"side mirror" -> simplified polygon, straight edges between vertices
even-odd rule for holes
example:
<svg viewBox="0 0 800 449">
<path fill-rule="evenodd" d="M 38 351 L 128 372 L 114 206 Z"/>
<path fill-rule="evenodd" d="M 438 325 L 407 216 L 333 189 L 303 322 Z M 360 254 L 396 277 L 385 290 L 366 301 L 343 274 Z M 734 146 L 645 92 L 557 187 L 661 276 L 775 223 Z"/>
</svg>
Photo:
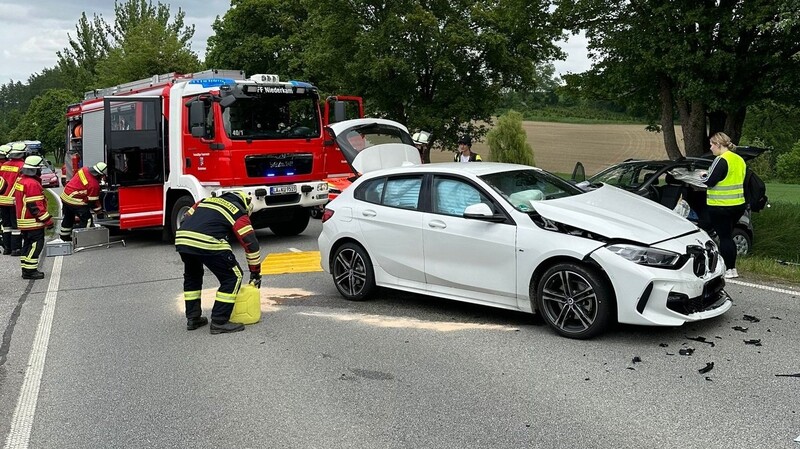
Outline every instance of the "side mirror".
<svg viewBox="0 0 800 449">
<path fill-rule="evenodd" d="M 334 101 L 334 122 L 340 122 L 346 120 L 346 102 L 342 101 Z"/>
<path fill-rule="evenodd" d="M 586 180 L 585 171 L 584 167 L 581 162 L 577 162 L 573 170 L 571 178 L 574 181 L 579 183 Z"/>
<path fill-rule="evenodd" d="M 189 121 L 192 134 L 193 137 L 206 137 L 205 126 L 205 105 L 203 101 L 195 100 L 189 104 Z"/>
<path fill-rule="evenodd" d="M 502 222 L 506 221 L 506 217 L 502 215 L 495 215 L 488 204 L 484 203 L 477 203 L 466 207 L 463 214 L 463 217 L 469 219 L 473 219 L 492 222 Z"/>
<path fill-rule="evenodd" d="M 235 96 L 233 95 L 228 95 L 224 97 L 220 100 L 220 104 L 222 108 L 226 108 L 230 106 L 237 100 Z"/>
</svg>

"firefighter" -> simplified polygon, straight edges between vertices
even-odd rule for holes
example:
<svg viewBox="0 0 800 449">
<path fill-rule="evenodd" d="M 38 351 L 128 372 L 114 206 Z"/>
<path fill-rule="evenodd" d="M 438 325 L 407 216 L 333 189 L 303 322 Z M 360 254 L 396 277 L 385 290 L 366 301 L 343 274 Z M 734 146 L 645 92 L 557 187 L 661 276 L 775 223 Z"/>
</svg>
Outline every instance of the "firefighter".
<svg viewBox="0 0 800 449">
<path fill-rule="evenodd" d="M 246 258 L 250 273 L 250 282 L 260 288 L 261 281 L 260 266 L 260 247 L 249 217 L 252 210 L 252 198 L 243 191 L 225 192 L 221 197 L 206 198 L 196 203 L 186 214 L 180 228 L 176 233 L 175 243 L 184 265 L 184 288 L 185 310 L 188 330 L 193 330 L 208 324 L 208 319 L 202 316 L 201 295 L 204 270 L 204 264 L 215 275 L 220 283 L 211 315 L 210 333 L 215 334 L 236 332 L 244 330 L 244 325 L 228 322 L 242 281 L 242 272 L 231 249 L 230 242 L 234 237 L 246 251 Z"/>
<path fill-rule="evenodd" d="M 7 160 L 7 155 L 10 145 L 0 145 L 0 169 Z M 6 187 L 6 182 L 4 178 L 0 175 L 0 195 L 3 195 L 4 191 Z M 10 224 L 4 222 L 2 214 L 0 214 L 0 232 L 2 232 L 2 226 L 10 226 Z M 1 239 L 0 242 L 0 246 L 3 246 L 5 248 Z"/>
<path fill-rule="evenodd" d="M 54 222 L 47 209 L 47 201 L 45 197 L 40 178 L 43 161 L 42 157 L 33 155 L 26 158 L 21 169 L 21 174 L 15 186 L 14 195 L 17 224 L 21 232 L 23 242 L 22 247 L 22 252 L 20 260 L 23 279 L 44 279 L 44 273 L 38 270 L 39 257 L 44 247 L 45 241 L 45 229 L 50 229 L 54 227 Z"/>
<path fill-rule="evenodd" d="M 24 143 L 17 142 L 10 145 L 7 155 L 7 160 L 0 168 L 0 174 L 4 181 L 4 187 L 0 192 L 0 215 L 2 216 L 3 228 L 3 255 L 20 256 L 22 244 L 21 235 L 17 225 L 15 204 L 14 199 L 14 186 L 20 175 L 20 171 L 24 164 L 24 160 L 26 155 L 26 147 Z"/>
<path fill-rule="evenodd" d="M 92 213 L 98 214 L 103 210 L 100 201 L 100 182 L 106 174 L 107 166 L 106 162 L 99 162 L 91 167 L 82 167 L 65 186 L 60 196 L 63 205 L 60 238 L 65 241 L 70 241 L 73 227 L 77 216 L 82 227 L 90 227 Z"/>
</svg>

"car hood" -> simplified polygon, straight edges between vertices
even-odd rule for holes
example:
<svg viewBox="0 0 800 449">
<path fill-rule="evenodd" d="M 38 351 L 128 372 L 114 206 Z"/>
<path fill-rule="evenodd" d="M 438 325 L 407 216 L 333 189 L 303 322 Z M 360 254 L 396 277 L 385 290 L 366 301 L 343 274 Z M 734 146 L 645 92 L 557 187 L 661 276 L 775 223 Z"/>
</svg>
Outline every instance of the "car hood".
<svg viewBox="0 0 800 449">
<path fill-rule="evenodd" d="M 592 232 L 609 238 L 630 240 L 646 244 L 653 244 L 698 230 L 696 225 L 666 208 L 650 200 L 611 186 L 605 185 L 597 189 L 583 194 L 552 200 L 535 202 L 534 207 L 540 215 L 550 220 Z"/>
</svg>

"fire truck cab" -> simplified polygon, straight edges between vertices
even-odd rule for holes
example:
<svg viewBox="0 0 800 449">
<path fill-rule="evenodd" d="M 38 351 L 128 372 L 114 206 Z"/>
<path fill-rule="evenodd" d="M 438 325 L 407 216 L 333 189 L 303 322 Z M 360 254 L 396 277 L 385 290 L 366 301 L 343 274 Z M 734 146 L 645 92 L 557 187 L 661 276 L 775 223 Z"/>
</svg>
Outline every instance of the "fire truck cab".
<svg viewBox="0 0 800 449">
<path fill-rule="evenodd" d="M 324 180 L 330 172 L 327 166 L 340 164 L 342 158 L 338 148 L 331 144 L 323 129 L 327 121 L 339 121 L 329 117 L 330 109 L 335 115 L 346 109 L 337 101 L 320 102 L 317 88 L 306 82 L 280 80 L 277 75 L 258 74 L 247 78 L 241 70 L 209 70 L 193 74 L 171 73 L 110 88 L 87 92 L 84 101 L 68 108 L 66 175 L 68 181 L 76 169 L 103 161 L 108 164 L 108 174 L 101 197 L 106 215 L 98 224 L 126 229 L 162 227 L 173 237 L 187 209 L 200 199 L 233 190 L 245 190 L 253 199 L 254 209 L 251 219 L 255 228 L 269 227 L 276 235 L 295 235 L 304 231 L 308 223 L 310 208 L 328 201 L 328 185 Z"/>
</svg>

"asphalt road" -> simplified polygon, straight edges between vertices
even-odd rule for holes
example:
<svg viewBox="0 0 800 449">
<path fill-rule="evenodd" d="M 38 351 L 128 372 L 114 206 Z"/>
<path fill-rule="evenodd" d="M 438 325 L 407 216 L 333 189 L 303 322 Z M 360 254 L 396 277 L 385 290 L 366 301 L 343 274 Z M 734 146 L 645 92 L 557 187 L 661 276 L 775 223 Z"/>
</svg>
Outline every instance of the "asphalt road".
<svg viewBox="0 0 800 449">
<path fill-rule="evenodd" d="M 594 341 L 576 341 L 558 337 L 534 316 L 384 290 L 375 300 L 356 304 L 340 299 L 328 275 L 321 272 L 266 275 L 262 286 L 263 320 L 238 334 L 211 336 L 206 328 L 187 333 L 182 310 L 181 285 L 182 266 L 173 246 L 160 242 L 158 232 L 125 235 L 127 245 L 87 250 L 69 256 L 45 258 L 43 281 L 22 281 L 17 260 L 0 255 L 0 266 L 7 277 L 0 285 L 0 325 L 4 330 L 0 354 L 0 432 L 7 447 L 56 448 L 179 448 L 216 447 L 257 448 L 630 448 L 653 447 L 708 448 L 796 448 L 800 427 L 800 377 L 778 376 L 800 373 L 800 298 L 787 289 L 767 290 L 747 285 L 746 278 L 728 288 L 736 304 L 724 317 L 678 328 L 617 327 Z M 314 219 L 306 233 L 294 238 L 279 238 L 266 231 L 261 232 L 262 254 L 315 250 L 320 223 Z M 206 277 L 209 299 L 218 284 L 210 273 Z M 684 348 L 694 348 L 692 356 L 679 355 Z M 761 347 L 743 342 L 758 339 Z M 699 373 L 710 362 L 714 369 Z"/>
</svg>

